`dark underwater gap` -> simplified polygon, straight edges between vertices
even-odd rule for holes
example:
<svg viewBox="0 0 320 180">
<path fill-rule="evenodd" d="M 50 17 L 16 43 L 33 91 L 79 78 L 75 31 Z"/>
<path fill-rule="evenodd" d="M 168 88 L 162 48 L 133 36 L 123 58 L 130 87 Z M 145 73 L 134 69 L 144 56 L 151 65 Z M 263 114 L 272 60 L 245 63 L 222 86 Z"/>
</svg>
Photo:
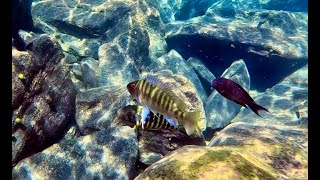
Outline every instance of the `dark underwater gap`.
<svg viewBox="0 0 320 180">
<path fill-rule="evenodd" d="M 307 64 L 307 59 L 290 59 L 277 56 L 267 57 L 253 53 L 248 52 L 248 48 L 254 48 L 257 52 L 260 48 L 262 51 L 262 47 L 258 47 L 248 46 L 244 44 L 237 43 L 206 37 L 199 35 L 181 35 L 172 37 L 166 39 L 169 50 L 174 49 L 186 60 L 191 57 L 199 58 L 216 77 L 220 77 L 225 69 L 226 69 L 236 60 L 243 59 L 246 64 L 251 80 L 251 89 L 261 92 L 265 91 L 267 88 L 271 88 L 293 72 Z M 204 86 L 206 92 L 210 92 L 210 88 L 209 90 Z"/>
<path fill-rule="evenodd" d="M 213 138 L 215 133 L 220 131 L 224 128 L 219 128 L 213 129 L 209 127 L 207 127 L 205 131 L 202 132 L 205 139 L 205 140 L 210 142 Z"/>
</svg>

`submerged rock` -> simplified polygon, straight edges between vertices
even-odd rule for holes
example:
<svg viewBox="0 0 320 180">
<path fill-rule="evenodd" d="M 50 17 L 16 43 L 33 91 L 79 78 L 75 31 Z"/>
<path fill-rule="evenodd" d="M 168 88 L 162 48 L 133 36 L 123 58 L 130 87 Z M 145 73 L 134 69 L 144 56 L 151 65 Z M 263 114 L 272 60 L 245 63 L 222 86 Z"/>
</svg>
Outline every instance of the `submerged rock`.
<svg viewBox="0 0 320 180">
<path fill-rule="evenodd" d="M 222 128 L 229 124 L 234 117 L 240 112 L 241 105 L 238 104 L 224 97 L 215 90 L 214 89 L 212 93 L 208 98 L 205 105 L 205 109 L 207 120 L 207 127 L 213 129 Z M 227 69 L 224 72 L 221 76 L 232 80 L 240 85 L 248 92 L 250 88 L 250 76 L 247 69 L 245 62 L 241 59 L 236 61 Z"/>
<path fill-rule="evenodd" d="M 118 36 L 125 35 L 128 39 L 130 36 L 129 31 L 133 30 L 133 27 L 138 26 L 149 32 L 140 38 L 150 38 L 152 43 L 147 45 L 149 48 L 151 58 L 157 58 L 165 52 L 166 44 L 163 37 L 163 31 L 162 22 L 160 18 L 159 13 L 156 9 L 150 6 L 144 1 L 115 0 L 107 1 L 99 1 L 101 0 L 86 2 L 72 0 L 65 2 L 60 0 L 58 1 L 51 1 L 37 0 L 32 3 L 32 15 L 36 27 L 47 33 L 56 35 L 63 47 L 63 49 L 78 56 L 92 57 L 96 59 L 98 58 L 98 49 L 100 45 L 114 40 Z"/>
<path fill-rule="evenodd" d="M 98 69 L 99 63 L 99 62 L 92 58 L 86 58 L 81 60 L 81 70 L 83 77 L 83 81 L 87 89 L 98 87 L 99 85 L 98 76 L 97 78 L 96 70 Z"/>
<path fill-rule="evenodd" d="M 191 146 L 186 146 L 172 152 L 160 160 L 148 167 L 145 171 L 135 178 L 135 180 L 144 179 L 148 180 L 149 179 L 213 179 L 217 178 L 226 179 L 230 179 L 253 178 L 276 179 L 276 173 L 266 164 L 256 164 L 250 161 L 250 159 L 246 156 L 250 153 L 233 148 L 228 149 L 221 147 L 202 147 L 190 145 Z"/>
<path fill-rule="evenodd" d="M 195 57 L 206 62 L 209 68 L 215 69 L 214 75 L 218 76 L 236 59 L 244 58 L 250 73 L 256 75 L 252 82 L 252 87 L 262 92 L 267 88 L 271 87 L 277 83 L 282 79 L 299 68 L 307 64 L 308 54 L 307 26 L 308 17 L 308 13 L 265 10 L 237 9 L 231 9 L 224 13 L 218 11 L 213 7 L 207 11 L 206 15 L 185 21 L 179 21 L 166 24 L 166 39 L 169 49 L 174 49 L 181 54 L 183 58 Z"/>
<path fill-rule="evenodd" d="M 212 139 L 208 146 L 216 146 L 233 147 L 235 146 L 243 148 L 249 145 L 259 148 L 258 150 L 252 149 L 248 152 L 254 152 L 254 156 L 258 158 L 262 162 L 268 162 L 282 177 L 286 177 L 289 179 L 295 178 L 300 179 L 307 179 L 308 177 L 307 171 L 308 147 L 308 141 L 307 130 L 302 128 L 293 128 L 289 126 L 277 125 L 271 125 L 270 122 L 259 122 L 252 124 L 237 122 L 228 126 L 218 133 L 217 137 Z"/>
<path fill-rule="evenodd" d="M 61 60 L 64 56 L 59 45 L 55 43 L 46 35 L 34 37 L 33 42 L 33 51 L 25 52 L 19 52 L 14 49 L 12 51 L 12 72 L 13 83 L 12 85 L 13 93 L 12 108 L 13 106 L 12 119 L 12 160 L 13 166 L 22 159 L 42 150 L 52 144 L 62 136 L 69 121 L 74 119 L 75 109 L 75 100 L 76 92 L 70 78 L 69 70 L 60 63 Z"/>
<path fill-rule="evenodd" d="M 121 87 L 115 86 L 101 86 L 103 87 L 94 88 L 78 93 L 76 99 L 76 121 L 82 134 L 89 134 L 95 131 L 98 131 L 104 129 L 109 128 L 113 120 L 116 116 L 117 110 L 125 106 L 130 100 L 129 93 L 126 91 L 125 86 Z"/>
<path fill-rule="evenodd" d="M 190 64 L 199 76 L 205 80 L 206 80 L 206 83 L 210 85 L 209 86 L 211 85 L 211 81 L 217 78 L 215 78 L 215 77 L 207 67 L 198 59 L 192 57 L 187 60 L 188 64 Z"/>
<path fill-rule="evenodd" d="M 208 145 L 213 147 L 186 146 L 172 152 L 147 168 L 135 180 L 144 179 L 213 179 L 217 178 L 228 179 L 308 179 L 308 155 L 307 150 L 308 142 L 307 131 L 300 129 L 290 129 L 289 128 L 263 124 L 257 125 L 253 125 L 245 123 L 235 123 L 228 126 L 217 135 Z"/>
<path fill-rule="evenodd" d="M 69 139 L 61 141 L 61 142 L 50 147 L 41 152 L 23 160 L 14 167 L 12 173 L 13 179 L 35 179 L 39 178 L 54 179 L 132 179 L 135 170 L 134 168 L 138 153 L 138 143 L 134 131 L 128 127 L 115 127 L 98 132 L 85 136 L 74 139 Z"/>
<path fill-rule="evenodd" d="M 177 130 L 170 130 L 161 129 L 157 130 L 143 130 L 139 131 L 138 135 L 139 139 L 139 151 L 140 157 L 139 161 L 145 164 L 150 165 L 157 161 L 167 154 L 175 150 L 187 145 L 195 145 L 204 146 L 206 145 L 205 140 L 202 136 L 189 136 L 185 133 L 183 133 Z"/>
<path fill-rule="evenodd" d="M 99 69 L 98 73 L 100 86 L 111 85 L 121 85 L 126 86 L 128 83 L 140 78 L 139 77 L 139 72 L 142 66 L 142 62 L 147 61 L 148 53 L 149 40 L 145 33 L 148 33 L 139 27 L 135 27 L 137 28 L 131 31 L 130 30 L 130 35 L 125 35 L 117 37 L 114 41 L 104 44 L 99 48 Z"/>
</svg>

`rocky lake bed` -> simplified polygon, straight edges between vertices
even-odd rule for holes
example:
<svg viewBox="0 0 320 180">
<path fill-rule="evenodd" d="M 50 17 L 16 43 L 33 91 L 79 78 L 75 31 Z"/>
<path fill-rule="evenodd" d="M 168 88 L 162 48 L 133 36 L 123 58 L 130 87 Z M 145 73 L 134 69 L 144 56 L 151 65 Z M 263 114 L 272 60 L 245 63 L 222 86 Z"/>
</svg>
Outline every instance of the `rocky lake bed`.
<svg viewBox="0 0 320 180">
<path fill-rule="evenodd" d="M 34 31 L 20 30 L 19 34 L 24 41 L 32 44 L 32 49 L 25 51 L 19 51 L 12 46 L 12 179 L 280 179 L 308 179 L 308 11 L 307 2 L 299 0 L 281 1 L 272 0 L 258 1 L 204 0 L 200 1 L 186 0 L 159 1 L 151 0 L 79 0 L 52 1 L 42 0 L 35 0 L 24 9 L 31 12 Z M 172 92 L 187 104 L 190 111 L 202 111 L 196 132 L 189 137 L 183 129 L 164 129 L 135 131 L 134 123 L 127 121 L 135 118 L 136 109 L 129 106 L 135 104 L 126 88 L 127 84 L 149 76 L 156 77 L 168 86 L 175 87 Z M 225 98 L 211 87 L 211 81 L 220 77 L 228 78 L 241 85 L 259 105 L 267 108 L 270 112 L 261 112 L 261 118 L 248 108 L 243 107 Z"/>
</svg>

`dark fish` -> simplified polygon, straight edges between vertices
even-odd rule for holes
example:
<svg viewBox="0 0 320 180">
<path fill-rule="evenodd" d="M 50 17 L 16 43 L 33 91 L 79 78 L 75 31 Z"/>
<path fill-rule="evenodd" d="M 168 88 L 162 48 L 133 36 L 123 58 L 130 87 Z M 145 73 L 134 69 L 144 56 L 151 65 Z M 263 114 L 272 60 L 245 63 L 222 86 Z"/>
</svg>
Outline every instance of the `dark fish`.
<svg viewBox="0 0 320 180">
<path fill-rule="evenodd" d="M 295 113 L 298 120 L 300 117 L 300 111 L 296 111 Z"/>
<path fill-rule="evenodd" d="M 258 113 L 258 111 L 263 110 L 269 112 L 267 109 L 257 104 L 250 96 L 240 85 L 233 81 L 225 78 L 220 77 L 220 78 L 215 79 L 211 82 L 211 86 L 217 90 L 221 95 L 230 100 L 234 102 L 247 108 L 247 104 L 249 106 L 252 111 L 256 114 L 261 117 Z"/>
</svg>

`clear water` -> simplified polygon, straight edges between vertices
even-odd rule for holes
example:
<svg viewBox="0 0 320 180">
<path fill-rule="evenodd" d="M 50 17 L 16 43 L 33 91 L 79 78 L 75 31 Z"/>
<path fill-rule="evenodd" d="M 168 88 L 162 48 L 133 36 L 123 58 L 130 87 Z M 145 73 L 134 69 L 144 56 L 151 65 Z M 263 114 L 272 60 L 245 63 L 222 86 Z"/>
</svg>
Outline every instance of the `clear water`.
<svg viewBox="0 0 320 180">
<path fill-rule="evenodd" d="M 12 112 L 12 179 L 221 179 L 293 179 L 308 179 L 308 47 L 308 1 L 300 0 L 238 0 L 71 0 L 55 1 L 39 0 L 13 1 L 12 44 L 13 89 Z M 153 86 L 138 87 L 135 91 L 129 91 L 127 84 L 143 80 L 151 76 L 157 78 L 149 81 Z M 183 101 L 187 108 L 178 110 L 186 114 L 178 118 L 171 106 L 175 106 Z M 221 82 L 221 88 L 212 84 L 221 77 L 227 78 L 228 82 Z M 150 113 L 141 117 L 141 108 L 150 109 Z M 187 112 L 201 112 L 199 117 L 194 116 Z M 195 132 L 192 127 L 187 124 L 194 121 Z M 162 89 L 160 94 L 155 87 Z M 162 94 L 168 94 L 168 100 Z"/>
</svg>

